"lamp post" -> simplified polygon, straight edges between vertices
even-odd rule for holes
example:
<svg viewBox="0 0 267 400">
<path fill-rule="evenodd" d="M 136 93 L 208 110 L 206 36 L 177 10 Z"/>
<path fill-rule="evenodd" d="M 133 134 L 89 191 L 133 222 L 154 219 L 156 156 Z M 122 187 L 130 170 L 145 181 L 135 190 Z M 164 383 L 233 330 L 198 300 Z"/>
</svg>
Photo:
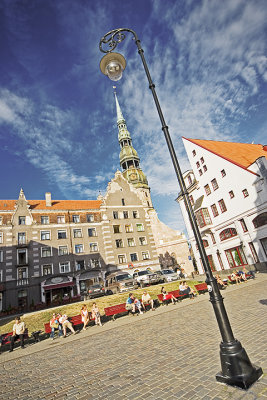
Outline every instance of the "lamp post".
<svg viewBox="0 0 267 400">
<path fill-rule="evenodd" d="M 132 29 L 119 28 L 111 31 L 101 38 L 99 48 L 105 55 L 100 62 L 100 68 L 103 74 L 107 75 L 110 79 L 116 81 L 120 79 L 126 66 L 126 62 L 123 56 L 118 53 L 112 52 L 126 37 L 126 33 L 131 33 L 137 46 L 138 52 L 141 58 L 158 113 L 167 144 L 184 201 L 188 215 L 199 250 L 204 268 L 211 301 L 215 314 L 222 339 L 220 346 L 221 370 L 215 377 L 218 381 L 244 389 L 248 389 L 263 373 L 261 368 L 256 366 L 252 365 L 246 352 L 239 341 L 235 339 L 218 286 L 217 282 L 212 273 L 202 240 L 183 177 L 167 126 L 165 121 L 151 76 L 144 56 L 144 52 L 137 34 Z"/>
</svg>

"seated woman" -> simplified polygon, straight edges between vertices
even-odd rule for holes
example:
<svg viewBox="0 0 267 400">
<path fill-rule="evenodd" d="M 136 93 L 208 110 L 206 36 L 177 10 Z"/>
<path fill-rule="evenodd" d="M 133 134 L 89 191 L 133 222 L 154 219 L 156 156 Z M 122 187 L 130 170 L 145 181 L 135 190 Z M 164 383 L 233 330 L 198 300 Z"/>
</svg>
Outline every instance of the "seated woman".
<svg viewBox="0 0 267 400">
<path fill-rule="evenodd" d="M 163 301 L 166 302 L 164 301 L 168 302 L 166 301 L 171 300 L 172 304 L 175 304 L 176 303 L 176 299 L 171 293 L 167 293 L 164 287 L 162 287 L 161 292 L 163 296 Z"/>
<path fill-rule="evenodd" d="M 179 291 L 181 295 L 189 295 L 190 299 L 191 299 L 195 297 L 195 295 L 194 291 L 190 288 L 186 282 L 187 281 L 184 281 L 180 283 L 179 287 Z"/>
<path fill-rule="evenodd" d="M 242 270 L 240 270 L 239 269 L 238 274 L 241 279 L 242 280 L 246 282 L 247 282 L 246 274 L 247 273 Z"/>
<path fill-rule="evenodd" d="M 227 287 L 227 283 L 224 282 L 218 274 L 215 276 L 219 289 L 221 290 L 225 289 Z"/>
</svg>

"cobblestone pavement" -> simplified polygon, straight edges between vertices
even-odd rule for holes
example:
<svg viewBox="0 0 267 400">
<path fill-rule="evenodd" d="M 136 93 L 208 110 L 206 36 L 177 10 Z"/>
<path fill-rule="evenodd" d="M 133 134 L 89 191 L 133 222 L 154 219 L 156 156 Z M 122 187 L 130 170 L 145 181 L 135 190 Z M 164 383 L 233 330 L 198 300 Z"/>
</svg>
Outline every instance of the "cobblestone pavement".
<svg viewBox="0 0 267 400">
<path fill-rule="evenodd" d="M 208 294 L 199 296 L 194 300 L 185 300 L 177 305 L 162 306 L 154 312 L 150 311 L 143 315 L 118 318 L 115 322 L 108 322 L 102 327 L 89 327 L 87 331 L 63 339 L 49 340 L 29 346 L 25 350 L 17 349 L 12 353 L 3 353 L 0 357 L 1 374 L 0 393 L 0 400 L 17 399 L 42 399 L 46 400 L 61 399 L 91 399 L 126 400 L 137 399 L 156 400 L 189 399 L 217 400 L 222 399 L 267 399 L 267 336 L 266 332 L 267 312 L 267 274 L 258 274 L 256 280 L 229 288 L 223 293 L 227 310 L 235 336 L 242 344 L 253 363 L 263 368 L 264 376 L 247 391 L 221 384 L 216 381 L 215 374 L 220 371 L 219 348 L 220 336 Z"/>
</svg>

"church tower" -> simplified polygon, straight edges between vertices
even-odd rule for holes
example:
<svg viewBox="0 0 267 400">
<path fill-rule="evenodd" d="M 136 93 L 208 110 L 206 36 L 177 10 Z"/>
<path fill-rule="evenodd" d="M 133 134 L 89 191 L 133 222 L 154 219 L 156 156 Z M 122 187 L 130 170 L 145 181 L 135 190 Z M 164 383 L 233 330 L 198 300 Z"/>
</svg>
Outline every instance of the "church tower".
<svg viewBox="0 0 267 400">
<path fill-rule="evenodd" d="M 127 128 L 126 122 L 121 111 L 119 103 L 117 97 L 116 92 L 114 91 L 116 106 L 117 115 L 118 137 L 119 142 L 121 150 L 120 153 L 120 164 L 124 178 L 136 188 L 141 195 L 144 204 L 148 207 L 153 207 L 150 194 L 150 190 L 146 176 L 142 170 L 140 166 L 140 159 L 137 152 L 132 145 L 132 141 L 131 136 Z"/>
</svg>

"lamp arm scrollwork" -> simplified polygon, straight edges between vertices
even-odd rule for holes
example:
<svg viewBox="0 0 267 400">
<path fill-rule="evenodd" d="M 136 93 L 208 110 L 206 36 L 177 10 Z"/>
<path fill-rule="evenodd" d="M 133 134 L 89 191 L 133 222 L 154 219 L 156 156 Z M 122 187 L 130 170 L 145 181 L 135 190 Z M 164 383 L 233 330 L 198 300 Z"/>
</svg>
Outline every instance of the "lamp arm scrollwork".
<svg viewBox="0 0 267 400">
<path fill-rule="evenodd" d="M 109 53 L 113 51 L 117 46 L 120 43 L 126 38 L 126 34 L 123 32 L 128 32 L 132 33 L 136 42 L 139 41 L 138 37 L 135 31 L 125 28 L 118 28 L 120 29 L 115 29 L 109 32 L 102 37 L 99 44 L 99 48 L 101 52 L 105 53 Z M 104 46 L 108 46 L 108 49 L 105 49 Z"/>
</svg>

